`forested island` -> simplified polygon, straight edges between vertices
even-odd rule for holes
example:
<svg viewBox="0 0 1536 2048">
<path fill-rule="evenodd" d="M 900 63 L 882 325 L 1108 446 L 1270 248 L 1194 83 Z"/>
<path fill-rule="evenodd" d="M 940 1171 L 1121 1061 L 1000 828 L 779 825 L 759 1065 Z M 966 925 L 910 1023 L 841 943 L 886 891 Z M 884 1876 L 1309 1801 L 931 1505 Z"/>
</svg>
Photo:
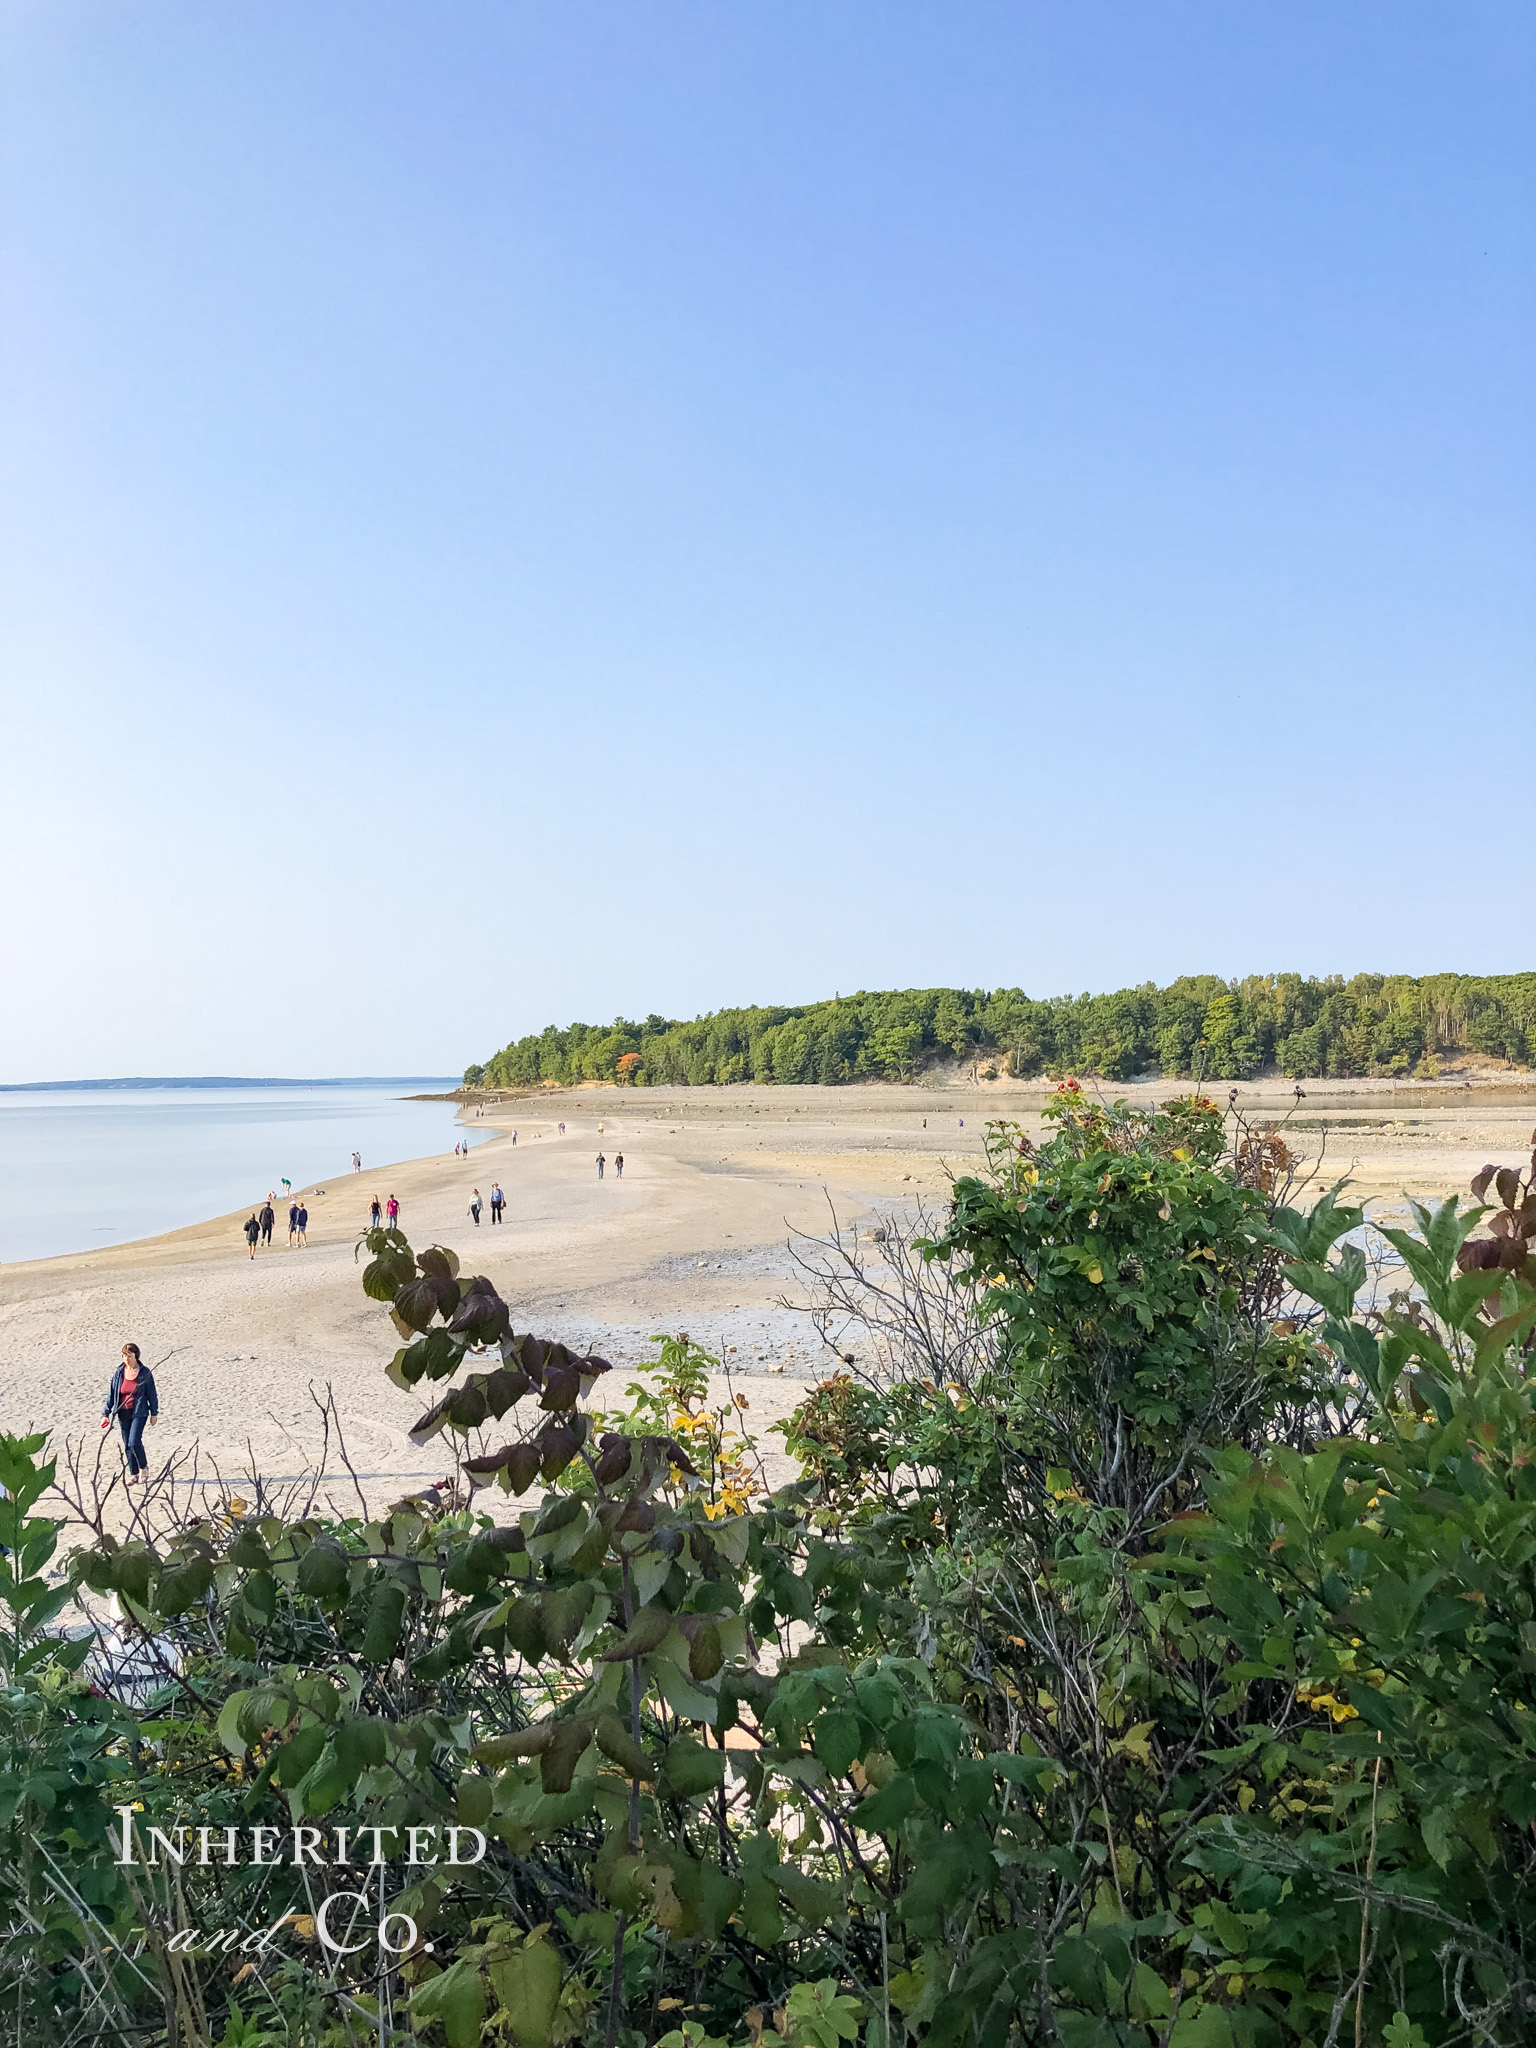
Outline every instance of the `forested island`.
<svg viewBox="0 0 1536 2048">
<path fill-rule="evenodd" d="M 660 1017 L 555 1027 L 517 1039 L 463 1077 L 469 1087 L 569 1086 L 585 1081 L 659 1085 L 844 1083 L 864 1079 L 904 1081 L 945 1062 L 972 1062 L 982 1079 L 1080 1073 L 1121 1081 L 1139 1074 L 1245 1080 L 1270 1071 L 1288 1077 L 1432 1077 L 1446 1061 L 1469 1056 L 1525 1068 L 1536 1062 L 1536 972 L 1496 976 L 1359 974 L 1349 978 L 1279 974 L 1227 980 L 1208 974 L 1096 994 L 1033 999 L 1017 988 L 861 992 L 811 1004 L 735 1008 L 684 1021 Z"/>
</svg>

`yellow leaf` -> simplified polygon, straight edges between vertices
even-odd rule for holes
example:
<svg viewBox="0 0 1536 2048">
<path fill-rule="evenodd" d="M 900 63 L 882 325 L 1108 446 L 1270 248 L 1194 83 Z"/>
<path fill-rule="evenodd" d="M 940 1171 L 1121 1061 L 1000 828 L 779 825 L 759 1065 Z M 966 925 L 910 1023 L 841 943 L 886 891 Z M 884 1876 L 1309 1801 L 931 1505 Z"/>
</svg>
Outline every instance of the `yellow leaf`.
<svg viewBox="0 0 1536 2048">
<path fill-rule="evenodd" d="M 1153 1720 L 1134 1726 L 1117 1742 L 1111 1746 L 1114 1750 L 1129 1753 L 1144 1765 L 1151 1765 L 1152 1759 L 1148 1743 L 1148 1736 L 1156 1724 Z"/>
</svg>

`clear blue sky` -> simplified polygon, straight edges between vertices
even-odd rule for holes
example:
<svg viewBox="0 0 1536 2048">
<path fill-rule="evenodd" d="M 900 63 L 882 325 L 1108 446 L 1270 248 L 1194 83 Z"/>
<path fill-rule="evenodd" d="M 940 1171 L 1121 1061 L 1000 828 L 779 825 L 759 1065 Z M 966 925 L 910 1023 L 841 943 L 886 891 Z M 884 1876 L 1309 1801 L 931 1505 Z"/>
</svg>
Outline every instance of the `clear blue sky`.
<svg viewBox="0 0 1536 2048">
<path fill-rule="evenodd" d="M 10 0 L 1 17 L 0 495 L 4 716 L 4 1080 L 111 1072 L 450 1072 L 541 1023 L 942 982 L 1059 992 L 1194 971 L 1508 970 L 1533 965 L 1528 836 L 1536 565 L 1536 13 L 1525 0 L 912 4 L 912 0 L 381 4 L 381 0 Z"/>
</svg>

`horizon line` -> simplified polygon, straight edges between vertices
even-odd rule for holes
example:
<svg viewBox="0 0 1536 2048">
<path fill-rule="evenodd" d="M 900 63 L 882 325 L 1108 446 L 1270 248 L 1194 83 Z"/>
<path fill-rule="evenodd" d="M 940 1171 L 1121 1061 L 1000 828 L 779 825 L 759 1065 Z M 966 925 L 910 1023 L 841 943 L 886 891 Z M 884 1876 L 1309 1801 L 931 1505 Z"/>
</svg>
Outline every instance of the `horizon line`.
<svg viewBox="0 0 1536 2048">
<path fill-rule="evenodd" d="M 91 1088 L 233 1086 L 259 1087 L 278 1086 L 393 1085 L 411 1081 L 449 1081 L 456 1087 L 462 1085 L 462 1076 L 416 1075 L 370 1075 L 338 1076 L 276 1076 L 182 1075 L 105 1077 L 11 1083 L 0 1083 L 0 1092 L 19 1092 Z"/>
</svg>

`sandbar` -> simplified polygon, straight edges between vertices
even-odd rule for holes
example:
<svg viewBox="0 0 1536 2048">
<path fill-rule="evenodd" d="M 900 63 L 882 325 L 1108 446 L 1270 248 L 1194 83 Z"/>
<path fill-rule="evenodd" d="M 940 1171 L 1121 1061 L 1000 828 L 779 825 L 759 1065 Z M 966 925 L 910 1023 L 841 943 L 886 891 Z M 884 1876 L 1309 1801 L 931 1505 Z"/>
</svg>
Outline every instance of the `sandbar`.
<svg viewBox="0 0 1536 2048">
<path fill-rule="evenodd" d="M 704 1089 L 583 1089 L 469 1103 L 462 1117 L 497 1134 L 465 1156 L 439 1156 L 329 1181 L 310 1200 L 309 1245 L 246 1256 L 243 1210 L 140 1242 L 6 1267 L 0 1274 L 0 1336 L 10 1366 L 0 1396 L 0 1426 L 95 1444 L 107 1382 L 123 1341 L 132 1338 L 157 1370 L 163 1417 L 147 1441 L 154 1463 L 193 1447 L 227 1473 L 297 1474 L 314 1459 L 321 1435 L 312 1390 L 332 1390 L 353 1463 L 374 1508 L 448 1471 L 450 1449 L 412 1446 L 407 1433 L 426 1401 L 392 1386 L 383 1371 L 398 1341 L 385 1309 L 363 1297 L 357 1248 L 371 1196 L 397 1195 L 411 1243 L 453 1245 L 468 1271 L 488 1274 L 512 1308 L 514 1325 L 608 1357 L 616 1369 L 594 1398 L 611 1409 L 652 1354 L 652 1334 L 684 1330 L 729 1365 L 777 1482 L 789 1470 L 769 1430 L 836 1361 L 799 1307 L 806 1298 L 793 1247 L 833 1225 L 875 1227 L 882 1216 L 944 1202 L 951 1176 L 977 1167 L 989 1119 L 1012 1118 L 1037 1135 L 1046 1087 L 1008 1084 Z M 1289 1113 L 1291 1143 L 1323 1155 L 1322 1181 L 1344 1177 L 1379 1208 L 1398 1207 L 1405 1191 L 1437 1197 L 1461 1190 L 1484 1161 L 1525 1165 L 1536 1120 L 1536 1083 L 1520 1081 L 1479 1088 L 1349 1083 L 1263 1083 L 1241 1085 L 1238 1107 L 1261 1122 Z M 1158 1100 L 1173 1084 L 1104 1085 L 1105 1095 Z M 490 1223 L 491 1182 L 505 1189 L 505 1222 Z M 473 1187 L 486 1201 L 478 1228 L 467 1213 Z"/>
</svg>

